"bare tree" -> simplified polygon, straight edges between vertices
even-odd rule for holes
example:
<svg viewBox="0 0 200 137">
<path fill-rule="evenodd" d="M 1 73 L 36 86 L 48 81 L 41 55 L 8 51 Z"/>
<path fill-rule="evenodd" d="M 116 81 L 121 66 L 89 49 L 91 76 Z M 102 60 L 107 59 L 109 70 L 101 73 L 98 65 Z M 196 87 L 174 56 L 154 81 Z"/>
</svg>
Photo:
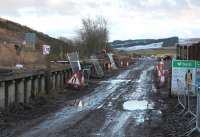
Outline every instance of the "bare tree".
<svg viewBox="0 0 200 137">
<path fill-rule="evenodd" d="M 79 32 L 79 37 L 81 42 L 82 42 L 81 46 L 83 50 L 85 55 L 89 55 L 94 54 L 106 48 L 108 41 L 108 36 L 109 30 L 108 32 L 107 22 L 105 18 L 101 17 L 98 17 L 94 20 L 90 18 L 82 19 L 82 27 Z"/>
</svg>

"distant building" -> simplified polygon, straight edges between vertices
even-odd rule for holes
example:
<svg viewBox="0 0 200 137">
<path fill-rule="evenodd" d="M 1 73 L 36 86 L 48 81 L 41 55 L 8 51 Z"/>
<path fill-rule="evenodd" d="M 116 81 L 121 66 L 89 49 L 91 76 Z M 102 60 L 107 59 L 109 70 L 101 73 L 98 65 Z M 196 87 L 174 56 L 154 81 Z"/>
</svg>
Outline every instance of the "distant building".
<svg viewBox="0 0 200 137">
<path fill-rule="evenodd" d="M 31 48 L 35 49 L 36 41 L 37 43 L 37 38 L 35 33 L 27 33 L 26 32 L 25 37 L 26 46 Z"/>
</svg>

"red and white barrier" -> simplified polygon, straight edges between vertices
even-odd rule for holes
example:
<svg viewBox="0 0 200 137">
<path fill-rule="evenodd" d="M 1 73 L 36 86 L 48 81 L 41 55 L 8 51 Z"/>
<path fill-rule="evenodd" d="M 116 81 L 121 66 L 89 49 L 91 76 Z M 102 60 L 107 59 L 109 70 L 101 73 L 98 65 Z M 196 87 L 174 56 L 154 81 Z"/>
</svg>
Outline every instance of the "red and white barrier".
<svg viewBox="0 0 200 137">
<path fill-rule="evenodd" d="M 165 81 L 165 76 L 164 65 L 164 61 L 162 60 L 157 64 L 159 65 L 156 65 L 157 76 L 158 76 L 160 86 L 164 85 Z"/>
</svg>

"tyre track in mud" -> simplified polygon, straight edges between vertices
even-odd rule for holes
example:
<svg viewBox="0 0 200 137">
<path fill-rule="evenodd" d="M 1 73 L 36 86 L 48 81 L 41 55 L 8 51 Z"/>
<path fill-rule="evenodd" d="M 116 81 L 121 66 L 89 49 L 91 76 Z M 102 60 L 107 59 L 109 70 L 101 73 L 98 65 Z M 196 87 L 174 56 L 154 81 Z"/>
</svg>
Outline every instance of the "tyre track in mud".
<svg viewBox="0 0 200 137">
<path fill-rule="evenodd" d="M 135 93 L 138 87 L 138 84 L 142 81 L 138 81 L 141 77 L 144 71 L 151 71 L 147 70 L 154 64 L 148 61 L 143 61 L 142 63 L 134 65 L 134 67 L 128 70 L 123 72 L 116 77 L 109 79 L 107 83 L 103 82 L 90 94 L 85 96 L 80 99 L 82 103 L 82 107 L 66 107 L 61 110 L 53 115 L 49 117 L 43 122 L 19 134 L 15 134 L 15 137 L 72 137 L 77 137 L 100 136 L 104 136 L 109 137 L 114 136 L 126 136 L 127 132 L 127 128 L 130 124 L 130 122 L 134 122 L 138 127 L 136 120 L 135 113 L 137 116 L 137 111 L 132 112 L 123 110 L 122 103 L 132 98 L 128 98 Z M 150 91 L 149 87 L 139 87 L 142 88 L 148 88 Z"/>
<path fill-rule="evenodd" d="M 137 127 L 137 123 L 135 119 L 137 119 L 141 112 L 134 111 L 134 112 L 124 110 L 122 105 L 123 103 L 124 102 L 131 99 L 132 100 L 140 100 L 145 97 L 146 98 L 148 98 L 146 94 L 147 90 L 141 93 L 136 90 L 142 87 L 138 87 L 138 85 L 140 85 L 142 81 L 141 80 L 145 81 L 146 79 L 143 78 L 143 76 L 147 77 L 147 73 L 152 70 L 152 67 L 151 67 L 144 65 L 143 67 L 139 69 L 139 73 L 137 70 L 132 70 L 131 75 L 134 76 L 134 74 L 139 74 L 139 77 L 135 77 L 135 79 L 131 79 L 133 80 L 125 86 L 127 87 L 121 87 L 121 88 L 123 91 L 118 97 L 111 101 L 113 103 L 112 107 L 111 105 L 108 105 L 112 103 L 107 103 L 109 104 L 103 108 L 108 110 L 108 111 L 106 115 L 106 121 L 103 126 L 95 135 L 93 134 L 95 136 L 100 136 L 105 137 L 103 136 L 116 137 L 122 137 L 126 136 L 126 129 L 130 122 L 131 120 Z M 150 85 L 153 83 L 145 83 L 143 82 L 144 89 L 148 87 L 144 87 L 147 86 L 153 87 Z M 152 80 L 148 79 L 147 82 L 151 81 Z M 145 114 L 146 112 L 147 111 L 142 112 Z M 152 88 L 148 89 L 151 90 L 151 89 Z M 142 133 L 141 131 L 140 135 Z M 134 98 L 133 96 L 134 94 Z M 128 100 L 127 98 L 128 96 Z"/>
</svg>

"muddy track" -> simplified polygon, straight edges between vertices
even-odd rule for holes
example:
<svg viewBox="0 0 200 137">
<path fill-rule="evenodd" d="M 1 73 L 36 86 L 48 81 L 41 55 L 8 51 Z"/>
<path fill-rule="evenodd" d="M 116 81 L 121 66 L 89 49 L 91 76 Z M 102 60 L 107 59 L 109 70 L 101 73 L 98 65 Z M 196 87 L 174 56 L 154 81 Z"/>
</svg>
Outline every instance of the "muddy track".
<svg viewBox="0 0 200 137">
<path fill-rule="evenodd" d="M 155 110 L 150 107 L 153 107 L 153 101 L 149 97 L 149 92 L 151 92 L 153 83 L 152 78 L 152 74 L 154 61 L 144 60 L 141 62 L 137 63 L 128 70 L 123 71 L 117 76 L 103 81 L 90 93 L 80 98 L 78 106 L 67 106 L 60 110 L 48 116 L 44 120 L 33 126 L 12 134 L 10 137 L 88 137 L 92 136 L 111 137 L 121 137 L 125 136 L 144 137 L 148 137 L 150 129 L 148 127 L 152 126 L 152 122 L 148 121 L 154 121 L 153 116 L 154 115 L 160 116 L 159 110 Z M 128 101 L 141 104 L 143 108 L 136 109 L 129 106 L 124 106 L 125 102 L 130 102 Z M 159 124 L 155 122 L 154 125 Z"/>
</svg>

